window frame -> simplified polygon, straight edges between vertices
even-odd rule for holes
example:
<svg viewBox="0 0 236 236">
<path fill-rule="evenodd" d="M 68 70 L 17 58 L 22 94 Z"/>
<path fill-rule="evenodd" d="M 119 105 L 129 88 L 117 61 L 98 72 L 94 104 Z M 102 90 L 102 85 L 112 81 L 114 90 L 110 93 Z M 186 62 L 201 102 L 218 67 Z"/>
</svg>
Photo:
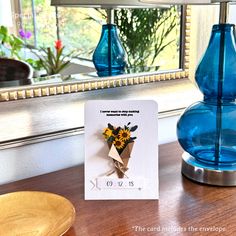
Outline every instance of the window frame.
<svg viewBox="0 0 236 236">
<path fill-rule="evenodd" d="M 181 36 L 182 34 L 181 63 L 182 67 L 179 69 L 166 71 L 146 72 L 134 74 L 126 74 L 117 76 L 101 78 L 79 82 L 66 82 L 54 84 L 34 85 L 8 88 L 0 89 L 0 102 L 8 101 L 12 101 L 24 99 L 55 95 L 61 95 L 69 93 L 75 93 L 94 90 L 102 89 L 106 89 L 114 87 L 118 87 L 136 85 L 156 82 L 176 79 L 180 79 L 189 78 L 190 43 L 191 17 L 191 6 L 183 6 L 182 23 L 182 29 Z M 19 12 L 19 4 L 18 7 L 15 5 L 14 9 Z"/>
</svg>

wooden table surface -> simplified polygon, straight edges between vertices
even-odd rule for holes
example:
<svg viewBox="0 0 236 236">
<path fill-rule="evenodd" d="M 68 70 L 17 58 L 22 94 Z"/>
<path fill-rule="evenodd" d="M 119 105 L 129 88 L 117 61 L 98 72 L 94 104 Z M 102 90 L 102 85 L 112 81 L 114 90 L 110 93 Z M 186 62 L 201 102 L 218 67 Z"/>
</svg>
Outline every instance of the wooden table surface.
<svg viewBox="0 0 236 236">
<path fill-rule="evenodd" d="M 28 179 L 1 186 L 0 193 L 2 194 L 14 191 L 27 190 L 47 191 L 59 194 L 69 199 L 74 205 L 76 209 L 77 215 L 74 225 L 67 233 L 66 236 L 96 236 L 145 235 L 236 235 L 236 187 L 217 187 L 201 185 L 192 182 L 182 177 L 180 169 L 181 167 L 181 157 L 182 151 L 177 142 L 160 146 L 160 201 L 151 200 L 107 201 L 84 201 L 84 187 L 83 166 L 75 167 L 41 176 Z"/>
</svg>

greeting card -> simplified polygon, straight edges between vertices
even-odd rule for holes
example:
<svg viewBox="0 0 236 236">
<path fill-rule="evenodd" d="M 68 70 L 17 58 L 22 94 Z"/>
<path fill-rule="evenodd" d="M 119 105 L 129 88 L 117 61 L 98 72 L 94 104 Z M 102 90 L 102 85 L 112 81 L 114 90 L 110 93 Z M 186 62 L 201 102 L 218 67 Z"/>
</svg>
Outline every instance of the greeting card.
<svg viewBox="0 0 236 236">
<path fill-rule="evenodd" d="M 157 116 L 158 112 L 157 105 L 154 101 L 144 101 L 104 100 L 102 101 L 90 101 L 85 104 L 85 199 L 90 200 L 115 199 L 158 199 L 159 194 L 158 187 L 158 139 Z"/>
</svg>

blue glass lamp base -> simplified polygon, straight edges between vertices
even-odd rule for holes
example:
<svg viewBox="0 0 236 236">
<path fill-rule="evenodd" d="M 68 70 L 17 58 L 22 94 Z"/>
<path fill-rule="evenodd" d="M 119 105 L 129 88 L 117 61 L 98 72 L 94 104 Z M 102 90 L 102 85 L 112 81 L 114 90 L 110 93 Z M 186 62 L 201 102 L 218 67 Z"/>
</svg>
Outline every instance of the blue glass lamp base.
<svg viewBox="0 0 236 236">
<path fill-rule="evenodd" d="M 94 52 L 93 57 L 93 62 L 96 69 L 99 77 L 111 76 L 123 74 L 126 66 L 126 53 L 122 45 L 118 35 L 116 25 L 112 24 L 107 24 L 102 26 L 102 34 L 99 42 Z"/>
<path fill-rule="evenodd" d="M 119 71 L 119 69 L 115 70 L 114 67 L 112 71 L 110 71 L 106 69 L 102 71 L 101 69 L 101 71 L 97 71 L 97 75 L 100 77 L 105 77 L 112 76 L 121 75 L 125 73 L 125 71 L 120 69 Z"/>
<path fill-rule="evenodd" d="M 182 157 L 182 174 L 188 178 L 194 181 L 205 184 L 220 186 L 236 186 L 236 165 L 232 165 L 220 167 L 212 165 L 202 163 L 197 160 L 193 157 L 187 153 L 185 152 Z"/>
</svg>

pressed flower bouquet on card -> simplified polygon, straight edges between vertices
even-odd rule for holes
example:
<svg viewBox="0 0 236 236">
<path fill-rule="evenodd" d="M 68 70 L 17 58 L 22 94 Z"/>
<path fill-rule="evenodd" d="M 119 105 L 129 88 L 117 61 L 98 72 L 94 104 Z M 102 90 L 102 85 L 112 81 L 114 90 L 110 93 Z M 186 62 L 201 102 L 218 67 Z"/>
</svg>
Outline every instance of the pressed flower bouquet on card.
<svg viewBox="0 0 236 236">
<path fill-rule="evenodd" d="M 128 177 L 125 173 L 128 169 L 128 165 L 131 154 L 136 137 L 131 137 L 131 133 L 137 130 L 138 126 L 136 125 L 132 127 L 130 127 L 131 123 L 129 122 L 128 124 L 123 127 L 115 127 L 109 123 L 107 128 L 104 129 L 103 135 L 108 144 L 110 150 L 109 151 L 108 156 L 112 158 L 114 163 L 115 169 L 116 172 L 119 178 L 123 178 L 124 176 Z"/>
<path fill-rule="evenodd" d="M 149 199 L 158 199 L 158 132 L 157 121 L 158 108 L 156 102 L 145 100 L 99 100 L 91 101 L 85 103 L 85 200 L 108 200 Z"/>
</svg>

